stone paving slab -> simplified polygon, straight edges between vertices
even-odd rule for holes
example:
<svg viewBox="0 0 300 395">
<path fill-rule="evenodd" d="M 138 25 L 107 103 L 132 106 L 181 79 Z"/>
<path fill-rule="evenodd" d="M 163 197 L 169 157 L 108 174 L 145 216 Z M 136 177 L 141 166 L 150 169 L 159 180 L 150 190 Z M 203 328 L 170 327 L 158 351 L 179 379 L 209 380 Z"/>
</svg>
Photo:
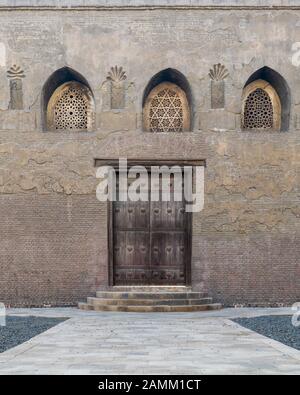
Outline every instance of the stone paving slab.
<svg viewBox="0 0 300 395">
<path fill-rule="evenodd" d="M 187 313 L 105 313 L 82 311 L 70 308 L 56 308 L 52 309 L 9 309 L 9 315 L 35 315 L 51 317 L 70 317 L 70 319 L 37 336 L 26 343 L 0 354 L 0 374 L 150 374 L 300 374 L 300 352 L 282 344 L 255 333 L 231 321 L 231 318 L 273 314 L 292 314 L 291 309 L 286 308 L 272 309 L 226 309 L 215 312 Z"/>
</svg>

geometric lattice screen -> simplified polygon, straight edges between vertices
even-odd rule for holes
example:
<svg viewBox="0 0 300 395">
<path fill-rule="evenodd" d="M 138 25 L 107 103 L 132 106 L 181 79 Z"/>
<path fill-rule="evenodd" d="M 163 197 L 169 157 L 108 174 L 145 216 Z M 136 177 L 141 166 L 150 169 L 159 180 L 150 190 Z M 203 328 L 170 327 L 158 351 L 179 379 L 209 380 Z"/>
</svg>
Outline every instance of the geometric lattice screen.
<svg viewBox="0 0 300 395">
<path fill-rule="evenodd" d="M 47 114 L 47 130 L 52 131 L 90 131 L 94 130 L 95 108 L 93 94 L 88 86 L 78 81 L 68 81 L 58 86 L 51 95 L 46 108 Z"/>
<path fill-rule="evenodd" d="M 248 96 L 245 101 L 244 114 L 244 118 L 243 122 L 246 129 L 268 129 L 273 128 L 274 124 L 274 114 L 273 105 L 270 97 L 268 93 L 264 90 L 259 87 L 252 92 Z"/>
<path fill-rule="evenodd" d="M 158 92 L 152 99 L 150 105 L 149 119 L 150 125 L 150 131 L 157 132 L 183 132 L 183 104 L 180 95 L 175 91 L 169 88 L 165 88 Z"/>
<path fill-rule="evenodd" d="M 185 91 L 176 84 L 168 81 L 156 85 L 152 90 L 151 90 L 146 98 L 143 109 L 143 124 L 144 130 L 152 132 L 184 132 L 190 130 L 190 109 L 188 100 Z"/>
<path fill-rule="evenodd" d="M 74 85 L 70 85 L 62 94 L 60 98 L 57 100 L 54 110 L 53 108 L 54 114 L 54 125 L 53 125 L 56 130 L 86 130 L 88 123 L 88 108 L 89 102 L 84 89 L 79 86 Z"/>
</svg>

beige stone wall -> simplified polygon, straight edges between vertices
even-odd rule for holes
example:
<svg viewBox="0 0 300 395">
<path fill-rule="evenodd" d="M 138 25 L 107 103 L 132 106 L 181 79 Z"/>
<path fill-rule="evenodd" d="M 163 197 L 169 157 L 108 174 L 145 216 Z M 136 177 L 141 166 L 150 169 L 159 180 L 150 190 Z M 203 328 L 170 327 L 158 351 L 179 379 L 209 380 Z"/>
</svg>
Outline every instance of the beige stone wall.
<svg viewBox="0 0 300 395">
<path fill-rule="evenodd" d="M 99 288 L 107 286 L 107 233 L 106 206 L 97 202 L 95 195 L 96 184 L 94 158 L 177 159 L 207 159 L 205 207 L 202 212 L 194 215 L 192 275 L 194 289 L 205 289 L 217 299 L 227 304 L 244 303 L 290 303 L 300 298 L 300 219 L 299 199 L 300 171 L 300 77 L 299 68 L 292 64 L 293 45 L 300 38 L 300 10 L 167 10 L 0 11 L 0 211 L 2 224 L 0 228 L 0 300 L 13 304 L 72 304 Z M 42 132 L 41 94 L 44 83 L 54 71 L 68 65 L 87 79 L 94 94 L 96 110 L 96 128 L 90 132 Z M 142 131 L 142 102 L 144 89 L 154 74 L 169 67 L 176 69 L 186 76 L 192 91 L 193 131 L 181 134 L 158 135 Z M 287 132 L 243 132 L 240 127 L 241 101 L 243 88 L 250 75 L 263 66 L 268 66 L 282 75 L 291 89 L 291 105 L 290 127 Z M 109 110 L 109 83 L 105 77 L 113 65 L 122 66 L 126 72 L 125 91 L 125 109 Z M 225 109 L 211 110 L 209 68 L 220 61 L 230 72 L 225 81 Z M 9 82 L 5 73 L 15 63 L 24 70 L 23 87 L 24 110 L 9 110 Z"/>
</svg>

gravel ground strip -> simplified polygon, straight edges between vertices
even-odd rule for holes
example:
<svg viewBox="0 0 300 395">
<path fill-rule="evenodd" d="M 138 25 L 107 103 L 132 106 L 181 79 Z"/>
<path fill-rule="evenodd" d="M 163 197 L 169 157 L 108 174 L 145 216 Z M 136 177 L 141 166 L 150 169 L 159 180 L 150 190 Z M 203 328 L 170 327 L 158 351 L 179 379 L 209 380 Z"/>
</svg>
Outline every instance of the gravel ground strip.
<svg viewBox="0 0 300 395">
<path fill-rule="evenodd" d="M 35 336 L 42 333 L 56 325 L 68 319 L 66 318 L 53 318 L 37 317 L 31 316 L 27 317 L 8 316 L 6 319 L 6 326 L 0 326 L 0 353 L 23 343 Z"/>
<path fill-rule="evenodd" d="M 286 345 L 294 348 L 300 351 L 300 327 L 296 327 L 292 325 L 292 316 L 288 315 L 281 315 L 277 316 L 263 316 L 248 318 L 239 318 L 231 320 L 237 323 L 244 327 L 254 331 L 260 334 L 282 343 Z"/>
</svg>

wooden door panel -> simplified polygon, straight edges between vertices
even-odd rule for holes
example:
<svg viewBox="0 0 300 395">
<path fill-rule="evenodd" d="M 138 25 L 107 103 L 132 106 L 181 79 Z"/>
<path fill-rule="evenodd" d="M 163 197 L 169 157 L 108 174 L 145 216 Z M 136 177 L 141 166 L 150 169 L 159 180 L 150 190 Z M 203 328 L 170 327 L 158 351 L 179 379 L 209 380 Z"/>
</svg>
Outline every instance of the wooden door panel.
<svg viewBox="0 0 300 395">
<path fill-rule="evenodd" d="M 151 217 L 150 216 L 151 226 L 151 230 L 174 230 L 185 229 L 187 225 L 187 217 L 184 206 L 184 202 L 152 202 L 150 211 Z"/>
<path fill-rule="evenodd" d="M 153 283 L 158 284 L 185 284 L 185 264 L 186 242 L 186 233 L 182 232 L 153 232 L 151 236 L 151 275 Z"/>
<path fill-rule="evenodd" d="M 130 284 L 149 283 L 150 272 L 149 257 L 149 232 L 137 231 L 115 231 L 114 236 L 114 261 L 115 283 Z"/>
<path fill-rule="evenodd" d="M 186 266 L 189 256 L 189 239 L 190 235 L 189 228 L 190 224 L 189 215 L 185 211 L 185 202 L 176 202 L 172 198 L 170 202 L 114 202 L 112 215 L 113 227 L 113 269 L 115 285 L 182 285 L 186 283 Z"/>
<path fill-rule="evenodd" d="M 115 229 L 125 229 L 123 230 L 130 229 L 149 229 L 149 202 L 114 202 L 114 216 L 113 220 Z"/>
</svg>

